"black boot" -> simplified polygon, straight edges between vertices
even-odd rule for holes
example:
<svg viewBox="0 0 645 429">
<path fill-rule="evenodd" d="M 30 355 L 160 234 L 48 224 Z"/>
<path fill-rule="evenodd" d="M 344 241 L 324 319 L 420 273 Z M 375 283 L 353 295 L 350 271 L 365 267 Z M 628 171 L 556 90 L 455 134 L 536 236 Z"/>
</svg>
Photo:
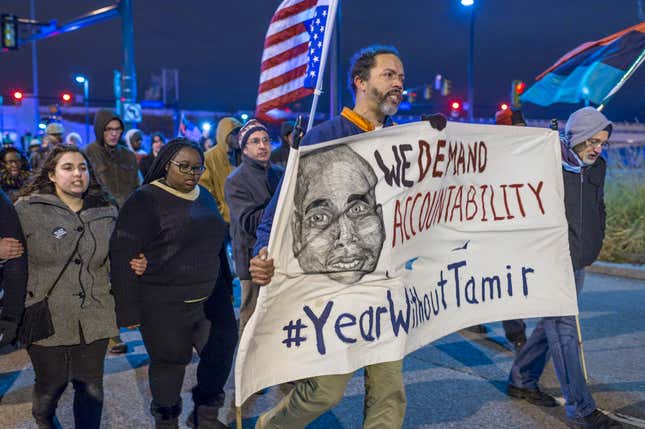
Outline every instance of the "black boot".
<svg viewBox="0 0 645 429">
<path fill-rule="evenodd" d="M 163 407 L 156 405 L 153 401 L 151 404 L 151 414 L 153 415 L 155 422 L 155 429 L 178 429 L 178 418 L 181 413 L 182 407 L 181 399 L 176 405 Z"/>
<path fill-rule="evenodd" d="M 193 399 L 195 408 L 191 413 L 186 422 L 188 427 L 196 429 L 228 429 L 230 428 L 218 420 L 218 411 L 224 403 L 224 394 L 209 396 L 199 389 L 199 387 L 195 387 L 193 390 Z"/>
</svg>

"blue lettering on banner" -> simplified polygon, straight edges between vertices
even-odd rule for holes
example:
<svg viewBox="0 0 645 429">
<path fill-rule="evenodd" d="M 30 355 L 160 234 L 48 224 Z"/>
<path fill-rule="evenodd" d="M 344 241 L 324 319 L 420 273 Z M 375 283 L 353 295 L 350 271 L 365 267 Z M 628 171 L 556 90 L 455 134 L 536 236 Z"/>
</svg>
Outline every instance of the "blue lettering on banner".
<svg viewBox="0 0 645 429">
<path fill-rule="evenodd" d="M 458 308 L 512 298 L 513 294 L 512 269 L 510 265 L 505 265 L 507 272 L 478 277 L 465 275 L 468 264 L 464 259 L 447 265 L 445 270 L 440 270 L 436 286 L 425 293 L 415 286 L 403 287 L 400 304 L 396 301 L 391 290 L 387 290 L 385 298 L 387 302 L 385 305 L 371 305 L 356 311 L 342 313 L 337 316 L 332 316 L 334 301 L 327 301 L 319 315 L 309 306 L 304 304 L 303 311 L 312 324 L 304 324 L 301 318 L 289 321 L 282 329 L 286 334 L 282 342 L 287 348 L 299 348 L 309 338 L 305 334 L 310 325 L 314 328 L 317 352 L 321 355 L 327 354 L 325 326 L 329 323 L 333 330 L 335 339 L 346 344 L 353 344 L 361 340 L 365 342 L 374 342 L 380 339 L 383 326 L 390 326 L 395 337 L 406 335 L 413 329 L 430 322 L 433 317 L 437 317 L 449 308 L 447 298 L 449 289 L 454 287 L 455 299 L 453 305 Z M 521 266 L 522 296 L 529 297 L 529 274 L 536 273 L 532 267 Z"/>
<path fill-rule="evenodd" d="M 329 301 L 326 305 L 320 317 L 317 317 L 313 312 L 308 306 L 304 306 L 303 309 L 314 325 L 316 333 L 316 337 L 317 347 L 319 354 L 324 355 L 326 354 L 323 331 L 323 328 L 328 318 L 330 313 L 333 306 L 333 301 Z"/>
</svg>

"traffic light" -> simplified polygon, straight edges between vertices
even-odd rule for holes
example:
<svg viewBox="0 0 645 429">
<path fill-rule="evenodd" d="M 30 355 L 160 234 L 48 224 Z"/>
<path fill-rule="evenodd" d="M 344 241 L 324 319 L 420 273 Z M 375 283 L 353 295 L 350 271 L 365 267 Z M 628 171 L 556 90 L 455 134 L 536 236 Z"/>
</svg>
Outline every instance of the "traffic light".
<svg viewBox="0 0 645 429">
<path fill-rule="evenodd" d="M 17 90 L 12 93 L 12 98 L 14 105 L 19 106 L 21 105 L 22 101 L 24 98 L 24 94 L 22 91 L 18 90 Z"/>
<path fill-rule="evenodd" d="M 431 99 L 432 95 L 432 87 L 433 86 L 426 84 L 424 88 L 424 94 L 423 96 L 426 101 Z"/>
<path fill-rule="evenodd" d="M 442 90 L 443 82 L 443 78 L 441 74 L 437 74 L 435 77 L 434 85 L 434 89 L 437 91 L 441 91 Z"/>
<path fill-rule="evenodd" d="M 443 82 L 441 90 L 441 94 L 444 96 L 450 95 L 452 83 L 451 81 L 447 79 L 443 79 Z"/>
<path fill-rule="evenodd" d="M 65 106 L 71 104 L 73 98 L 71 93 L 69 92 L 63 92 L 61 95 L 61 104 Z"/>
<path fill-rule="evenodd" d="M 462 112 L 463 106 L 463 104 L 458 100 L 452 100 L 450 103 L 450 110 L 451 108 L 450 115 L 451 117 L 456 118 L 460 116 Z"/>
<path fill-rule="evenodd" d="M 417 93 L 413 91 L 409 91 L 407 95 L 408 99 L 408 102 L 412 104 L 416 102 L 417 97 Z"/>
<path fill-rule="evenodd" d="M 2 41 L 1 45 L 3 49 L 7 49 L 14 50 L 18 49 L 18 24 L 16 16 L 12 15 L 4 14 L 1 17 L 1 21 L 0 25 L 2 34 Z"/>
<path fill-rule="evenodd" d="M 521 105 L 520 97 L 526 89 L 526 85 L 523 81 L 519 80 L 513 80 L 511 90 L 511 103 L 513 107 L 520 107 Z"/>
</svg>

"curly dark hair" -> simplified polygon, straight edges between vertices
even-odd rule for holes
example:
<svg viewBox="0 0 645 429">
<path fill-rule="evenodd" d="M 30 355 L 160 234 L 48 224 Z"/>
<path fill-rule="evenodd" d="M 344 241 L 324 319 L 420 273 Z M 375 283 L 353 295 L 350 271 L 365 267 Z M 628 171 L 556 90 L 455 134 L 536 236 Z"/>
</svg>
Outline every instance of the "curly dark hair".
<svg viewBox="0 0 645 429">
<path fill-rule="evenodd" d="M 369 78 L 370 71 L 375 65 L 376 61 L 375 56 L 382 54 L 391 54 L 400 58 L 400 53 L 395 47 L 386 45 L 371 45 L 360 50 L 353 55 L 350 61 L 350 65 L 348 75 L 348 88 L 353 95 L 355 95 L 356 87 L 354 83 L 355 77 L 359 77 L 363 80 L 368 80 Z"/>
<path fill-rule="evenodd" d="M 9 153 L 14 152 L 20 157 L 21 161 L 21 170 L 30 171 L 30 165 L 28 159 L 22 151 L 17 148 L 13 146 L 7 146 L 0 149 L 0 164 L 5 164 L 5 156 Z"/>
<path fill-rule="evenodd" d="M 28 196 L 36 193 L 43 194 L 56 194 L 55 184 L 51 181 L 49 176 L 54 173 L 57 165 L 63 154 L 70 153 L 77 153 L 81 154 L 87 163 L 89 176 L 90 179 L 88 188 L 82 198 L 91 198 L 94 204 L 98 206 L 116 205 L 115 201 L 101 186 L 96 179 L 90 162 L 86 155 L 77 147 L 73 145 L 59 145 L 52 148 L 44 162 L 42 167 L 34 176 L 29 184 L 22 189 L 20 196 Z"/>
</svg>

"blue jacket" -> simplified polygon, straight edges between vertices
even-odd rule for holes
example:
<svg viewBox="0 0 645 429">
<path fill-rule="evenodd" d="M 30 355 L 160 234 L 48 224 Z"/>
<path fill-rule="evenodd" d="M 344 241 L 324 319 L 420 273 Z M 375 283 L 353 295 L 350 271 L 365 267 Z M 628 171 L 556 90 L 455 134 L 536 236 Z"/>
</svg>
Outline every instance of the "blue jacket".
<svg viewBox="0 0 645 429">
<path fill-rule="evenodd" d="M 348 108 L 344 108 L 340 115 L 322 123 L 314 127 L 306 134 L 301 142 L 301 146 L 311 145 L 374 130 L 373 126 L 365 119 Z M 256 231 L 256 235 L 257 239 L 252 254 L 257 255 L 262 248 L 268 246 L 269 239 L 282 183 L 282 178 L 276 191 L 264 211 L 261 222 Z M 395 124 L 387 116 L 384 126 L 390 126 Z"/>
</svg>

